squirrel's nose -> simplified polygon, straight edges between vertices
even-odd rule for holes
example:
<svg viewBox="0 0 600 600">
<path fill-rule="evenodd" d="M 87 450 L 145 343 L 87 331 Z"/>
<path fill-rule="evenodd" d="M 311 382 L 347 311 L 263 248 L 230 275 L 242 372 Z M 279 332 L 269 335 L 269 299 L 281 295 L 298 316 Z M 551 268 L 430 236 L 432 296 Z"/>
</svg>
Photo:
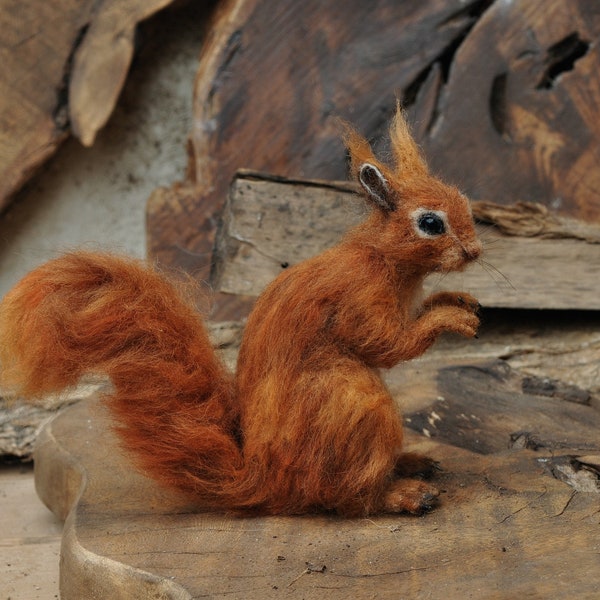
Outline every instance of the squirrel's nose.
<svg viewBox="0 0 600 600">
<path fill-rule="evenodd" d="M 466 245 L 462 247 L 466 258 L 469 260 L 475 260 L 481 255 L 482 251 L 482 245 L 480 241 L 476 241 Z"/>
</svg>

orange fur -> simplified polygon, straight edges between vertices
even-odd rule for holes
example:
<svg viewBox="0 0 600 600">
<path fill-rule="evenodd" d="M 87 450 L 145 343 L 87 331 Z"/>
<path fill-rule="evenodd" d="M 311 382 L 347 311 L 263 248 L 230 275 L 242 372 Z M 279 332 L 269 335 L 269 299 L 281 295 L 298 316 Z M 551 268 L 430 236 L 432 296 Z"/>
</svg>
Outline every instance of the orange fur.
<svg viewBox="0 0 600 600">
<path fill-rule="evenodd" d="M 114 389 L 106 399 L 124 444 L 142 468 L 163 484 L 190 494 L 204 507 L 267 514 L 297 514 L 326 509 L 346 515 L 407 511 L 418 513 L 432 505 L 438 492 L 432 485 L 410 475 L 433 468 L 432 460 L 402 453 L 402 426 L 399 413 L 378 371 L 422 354 L 443 330 L 473 337 L 478 324 L 476 300 L 467 294 L 443 292 L 419 301 L 423 279 L 432 271 L 460 270 L 481 253 L 467 201 L 456 189 L 431 176 L 399 110 L 390 128 L 395 165 L 383 165 L 374 157 L 367 142 L 349 128 L 346 134 L 354 174 L 374 208 L 368 218 L 333 248 L 282 273 L 260 297 L 247 323 L 235 377 L 228 374 L 213 353 L 204 327 L 194 308 L 163 276 L 135 261 L 102 254 L 76 252 L 51 261 L 26 276 L 5 298 L 0 308 L 2 380 L 24 396 L 36 396 L 72 385 L 86 372 L 105 372 L 111 377 Z"/>
</svg>

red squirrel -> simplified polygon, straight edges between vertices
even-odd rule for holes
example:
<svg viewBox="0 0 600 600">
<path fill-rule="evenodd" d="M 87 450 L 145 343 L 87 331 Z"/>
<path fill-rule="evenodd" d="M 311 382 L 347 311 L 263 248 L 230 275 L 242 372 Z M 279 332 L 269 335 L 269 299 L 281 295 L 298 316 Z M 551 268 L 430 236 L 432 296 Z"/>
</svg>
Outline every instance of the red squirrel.
<svg viewBox="0 0 600 600">
<path fill-rule="evenodd" d="M 105 399 L 124 448 L 131 453 L 138 467 L 164 485 L 189 495 L 200 508 L 243 514 L 297 514 L 331 510 L 346 516 L 362 516 L 385 512 L 421 513 L 435 505 L 439 490 L 423 478 L 436 464 L 425 456 L 404 452 L 401 416 L 378 371 L 423 354 L 444 330 L 473 338 L 479 323 L 477 300 L 467 293 L 439 292 L 423 299 L 422 282 L 429 273 L 461 270 L 480 255 L 481 245 L 476 235 L 468 200 L 457 190 L 430 174 L 399 107 L 390 128 L 394 165 L 388 166 L 375 158 L 368 142 L 348 126 L 345 139 L 351 158 L 351 170 L 372 210 L 363 222 L 348 232 L 336 246 L 281 273 L 260 296 L 246 324 L 235 375 L 228 372 L 213 351 L 203 322 L 190 301 L 160 273 L 138 261 L 108 254 L 77 251 L 52 260 L 28 274 L 7 294 L 0 307 L 2 383 L 26 398 L 62 390 L 90 371 L 109 375 L 113 386 Z"/>
</svg>

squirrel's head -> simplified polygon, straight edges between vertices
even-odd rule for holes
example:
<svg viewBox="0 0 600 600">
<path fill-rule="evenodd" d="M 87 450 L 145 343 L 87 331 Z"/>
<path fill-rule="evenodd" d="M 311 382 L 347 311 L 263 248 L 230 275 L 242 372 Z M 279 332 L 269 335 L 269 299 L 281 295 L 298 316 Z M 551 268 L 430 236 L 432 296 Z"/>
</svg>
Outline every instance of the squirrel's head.
<svg viewBox="0 0 600 600">
<path fill-rule="evenodd" d="M 458 189 L 441 181 L 430 173 L 418 147 L 411 134 L 399 104 L 390 128 L 391 143 L 394 161 L 392 166 L 386 165 L 376 159 L 368 142 L 351 128 L 346 126 L 345 140 L 350 154 L 352 175 L 360 183 L 366 199 L 373 208 L 373 213 L 366 225 L 372 229 L 373 243 L 380 251 L 399 263 L 413 265 L 424 272 L 460 270 L 481 254 L 482 248 L 475 231 L 469 201 Z"/>
</svg>

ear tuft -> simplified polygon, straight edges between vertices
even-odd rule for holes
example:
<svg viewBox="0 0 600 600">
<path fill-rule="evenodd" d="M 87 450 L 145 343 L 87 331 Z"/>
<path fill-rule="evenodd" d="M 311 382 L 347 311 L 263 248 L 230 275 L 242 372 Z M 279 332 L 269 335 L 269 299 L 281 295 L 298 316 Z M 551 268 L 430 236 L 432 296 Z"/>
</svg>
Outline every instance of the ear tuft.
<svg viewBox="0 0 600 600">
<path fill-rule="evenodd" d="M 403 110 L 399 102 L 397 102 L 396 113 L 390 127 L 390 136 L 397 169 L 402 172 L 407 176 L 424 176 L 428 174 L 428 169 L 420 150 L 412 135 Z"/>
<path fill-rule="evenodd" d="M 358 170 L 358 179 L 363 188 L 367 193 L 371 201 L 381 210 L 388 212 L 394 211 L 396 207 L 392 197 L 392 191 L 386 179 L 382 173 L 377 167 L 370 163 L 363 163 Z"/>
</svg>

